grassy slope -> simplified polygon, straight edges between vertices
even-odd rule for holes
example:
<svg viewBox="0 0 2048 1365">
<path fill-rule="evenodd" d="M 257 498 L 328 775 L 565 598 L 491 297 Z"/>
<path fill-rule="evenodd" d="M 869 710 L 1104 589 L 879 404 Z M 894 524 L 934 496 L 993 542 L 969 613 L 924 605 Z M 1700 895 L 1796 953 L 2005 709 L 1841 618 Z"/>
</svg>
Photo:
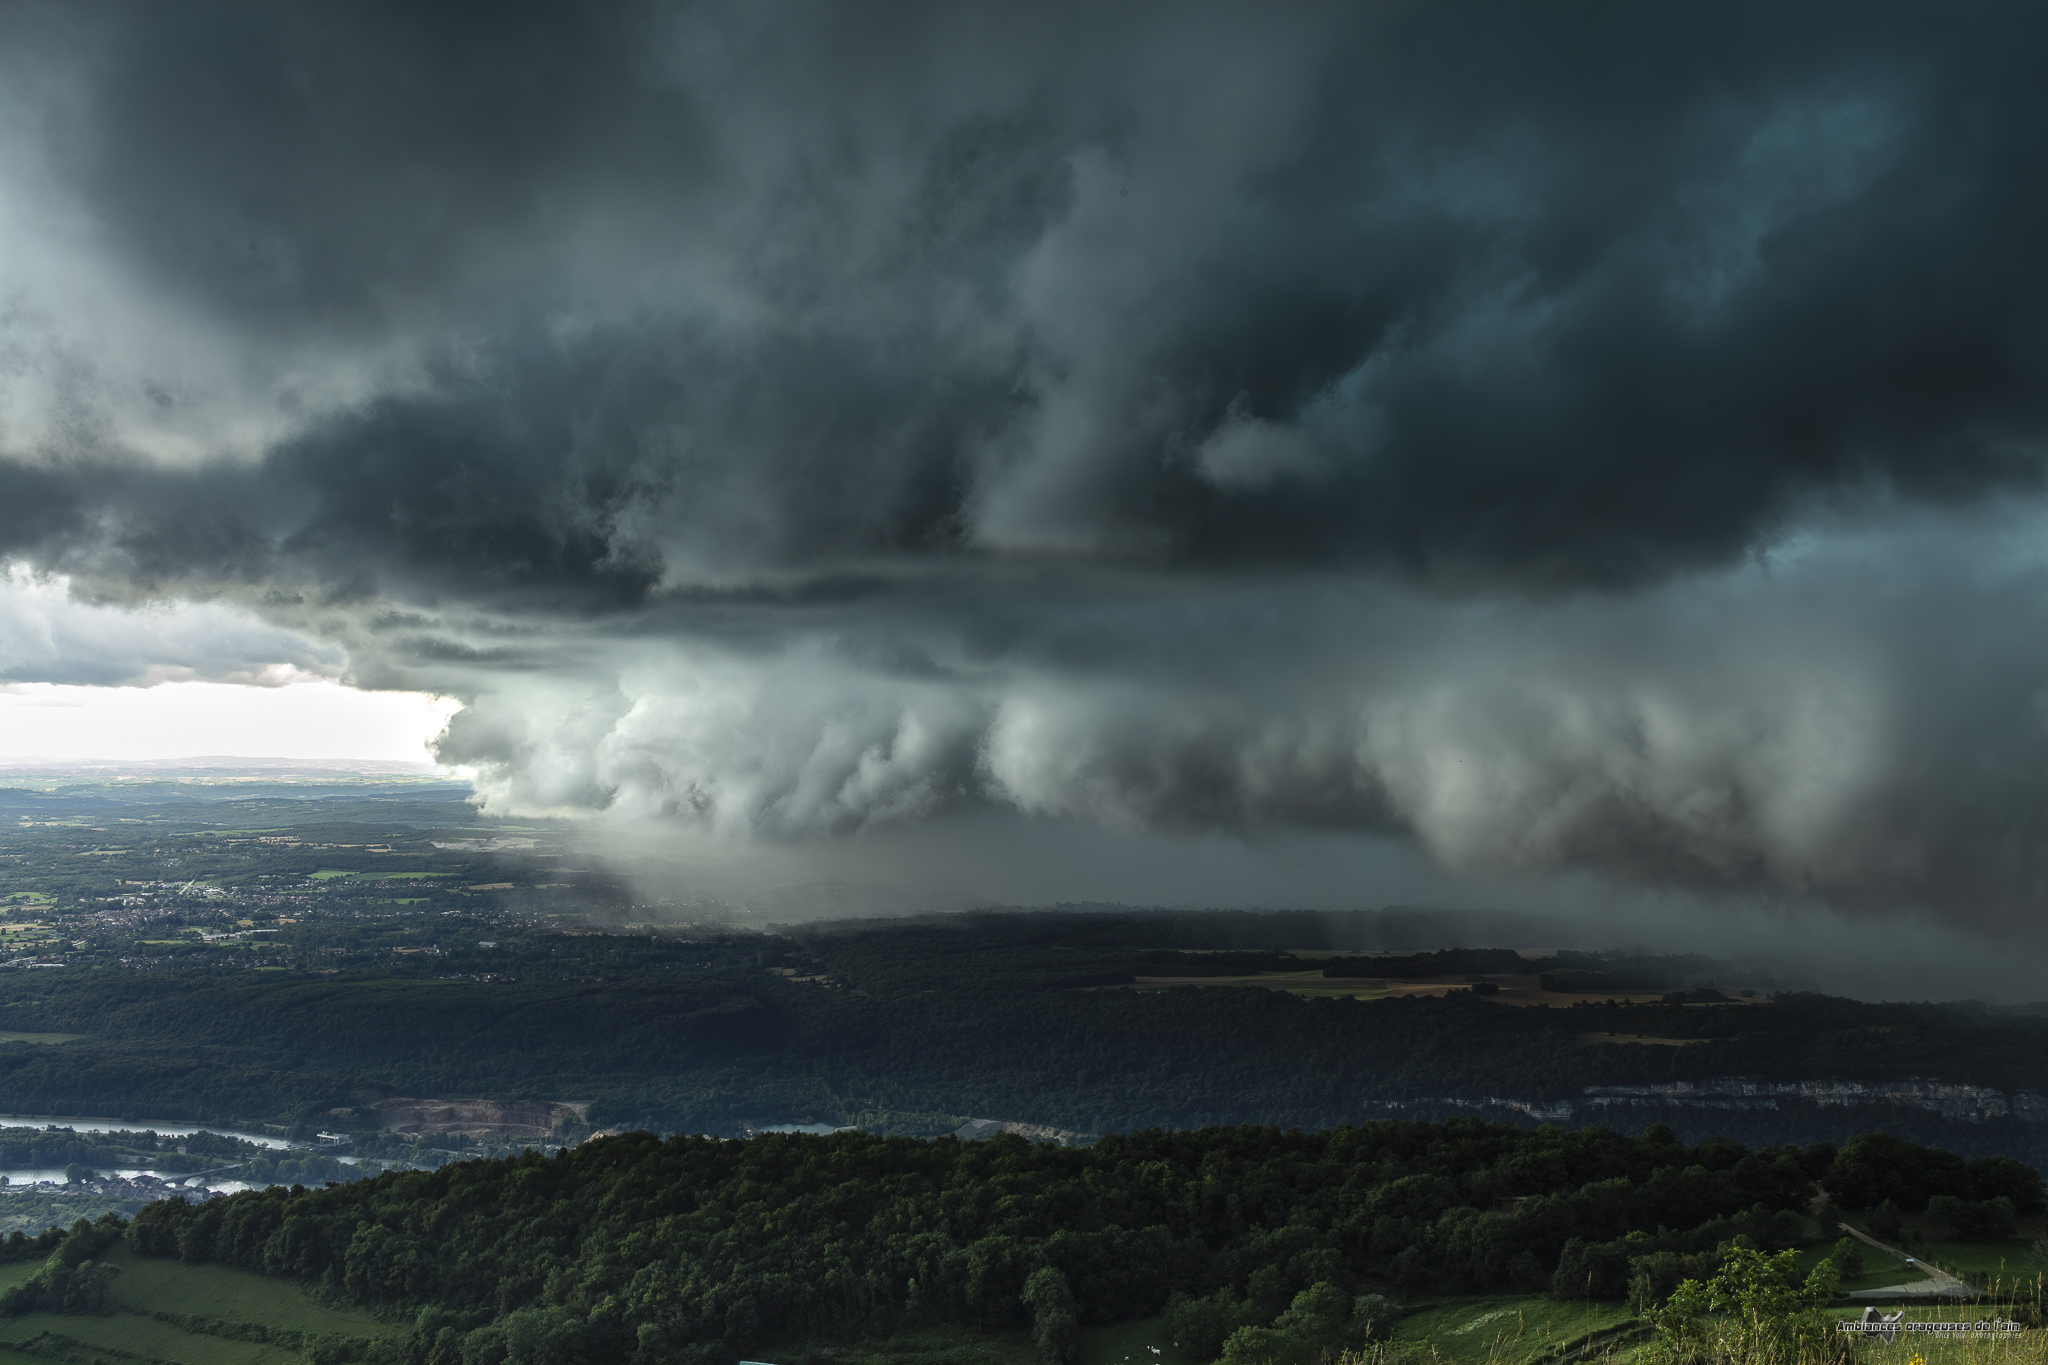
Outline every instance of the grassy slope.
<svg viewBox="0 0 2048 1365">
<path fill-rule="evenodd" d="M 8 1343 L 23 1347 L 46 1333 L 68 1338 L 87 1347 L 157 1358 L 178 1365 L 302 1365 L 303 1357 L 279 1347 L 232 1341 L 189 1333 L 150 1318 L 121 1313 L 97 1317 L 75 1317 L 36 1312 L 0 1325 L 0 1336 Z"/>
<path fill-rule="evenodd" d="M 1860 1244 L 1859 1248 L 1864 1259 L 1865 1271 L 1861 1276 L 1843 1278 L 1839 1287 L 1844 1293 L 1910 1283 L 1926 1278 L 1920 1271 L 1906 1267 L 1901 1260 L 1892 1257 L 1866 1244 Z M 1830 1244 L 1803 1248 L 1799 1256 L 1799 1269 L 1802 1274 L 1810 1272 L 1821 1259 L 1832 1257 L 1833 1248 Z"/>
<path fill-rule="evenodd" d="M 216 1266 L 138 1257 L 122 1246 L 108 1258 L 123 1268 L 114 1295 L 121 1312 L 99 1319 L 36 1314 L 0 1325 L 0 1365 L 29 1360 L 5 1344 L 25 1344 L 43 1332 L 53 1332 L 93 1348 L 127 1351 L 185 1365 L 293 1365 L 301 1358 L 282 1348 L 192 1334 L 148 1316 L 159 1309 L 300 1330 L 361 1335 L 393 1335 L 403 1330 L 360 1311 L 319 1304 L 290 1283 Z M 1517 1365 L 1543 1357 L 1556 1345 L 1628 1321 L 1624 1306 L 1562 1304 L 1540 1296 L 1440 1299 L 1402 1321 L 1397 1334 L 1404 1343 L 1425 1348 L 1450 1365 Z M 966 1328 L 936 1328 L 862 1342 L 836 1344 L 833 1354 L 845 1365 L 1038 1365 L 1037 1351 L 1024 1332 L 979 1332 Z M 1158 1317 L 1082 1329 L 1080 1365 L 1202 1365 L 1175 1351 Z M 2023 1245 L 1989 1248 L 1941 1247 L 1946 1263 L 1995 1269 L 1997 1258 L 2031 1260 Z M 30 1276 L 40 1263 L 0 1264 L 0 1289 Z M 1912 1311 L 1912 1317 L 1954 1315 L 1931 1307 Z M 1823 1310 L 1827 1318 L 1848 1315 L 1850 1310 Z"/>
<path fill-rule="evenodd" d="M 1161 1316 L 1155 1316 L 1096 1328 L 1084 1328 L 1080 1334 L 1080 1365 L 1205 1365 L 1178 1352 L 1170 1340 Z"/>
<path fill-rule="evenodd" d="M 1633 1316 L 1622 1304 L 1568 1304 L 1538 1296 L 1523 1297 L 1461 1298 L 1442 1300 L 1400 1321 L 1396 1334 L 1401 1343 L 1432 1348 L 1443 1359 L 1454 1362 L 1495 1362 L 1505 1365 L 1546 1356 L 1555 1345 L 1631 1321 Z"/>
<path fill-rule="evenodd" d="M 2039 1365 L 2044 1358 L 2040 1331 L 2029 1331 L 2017 1337 L 1975 1340 L 1917 1335 L 1898 1337 L 1888 1346 L 1874 1338 L 1864 1338 L 1857 1346 L 1858 1358 L 1874 1365 L 1905 1365 L 1917 1355 L 1927 1365 Z M 1913 1305 L 1905 1308 L 1908 1321 L 1971 1321 L 1989 1316 L 2006 1317 L 2012 1312 L 2009 1304 L 1977 1303 L 1958 1306 Z M 1819 1309 L 1813 1316 L 1825 1327 L 1860 1314 L 1861 1306 L 1839 1307 Z M 1887 1306 L 1885 1312 L 1894 1311 L 1897 1305 Z"/>
<path fill-rule="evenodd" d="M 1515 1365 L 1545 1356 L 1557 1344 L 1630 1321 L 1631 1316 L 1622 1305 L 1570 1305 L 1539 1297 L 1442 1299 L 1401 1322 L 1398 1336 L 1406 1345 L 1432 1348 L 1442 1360 L 1458 1365 Z M 1018 1331 L 980 1333 L 966 1327 L 905 1331 L 883 1339 L 832 1345 L 832 1356 L 842 1365 L 1040 1365 L 1040 1356 L 1026 1333 Z M 1160 1317 L 1080 1329 L 1080 1365 L 1205 1365 L 1175 1350 Z M 801 1358 L 825 1343 L 807 1343 L 805 1347 L 781 1352 L 779 1358 Z"/>
<path fill-rule="evenodd" d="M 1951 1271 L 1960 1273 L 1972 1279 L 1998 1280 L 2008 1288 L 2020 1282 L 2031 1285 L 2036 1278 L 2048 1273 L 2048 1259 L 2025 1244 L 2014 1242 L 1983 1244 L 1936 1242 L 1923 1247 L 1926 1258 Z"/>
<path fill-rule="evenodd" d="M 138 1257 L 123 1244 L 107 1258 L 122 1269 L 112 1295 L 117 1306 L 150 1312 L 168 1310 L 206 1317 L 262 1323 L 270 1327 L 361 1336 L 401 1334 L 404 1328 L 386 1324 L 362 1310 L 326 1306 L 309 1297 L 293 1282 L 213 1265 L 193 1265 L 170 1258 Z"/>
<path fill-rule="evenodd" d="M 1424 1351 L 1443 1365 L 1535 1365 L 1561 1344 L 1632 1322 L 1632 1316 L 1622 1304 L 1565 1304 L 1540 1296 L 1464 1297 L 1436 1300 L 1401 1321 L 1396 1334 L 1401 1343 Z M 883 1339 L 830 1344 L 838 1365 L 1039 1365 L 1039 1355 L 1024 1331 L 979 1332 L 966 1328 L 939 1328 L 898 1333 Z M 1205 1365 L 1176 1351 L 1157 1317 L 1080 1330 L 1080 1365 Z M 1942 1360 L 2040 1365 L 2039 1342 L 1970 1344 L 1914 1342 L 1932 1365 Z M 2009 1309 L 1984 1303 L 1963 1307 L 1912 1306 L 1907 1311 L 1913 1319 L 1976 1317 Z M 1866 1344 L 1865 1353 L 1873 1359 L 1905 1361 L 1913 1351 Z M 1860 1305 L 1822 1309 L 1817 1316 L 1827 1323 L 1858 1315 Z M 1643 1343 L 1615 1342 L 1611 1357 L 1618 1361 L 1634 1359 Z M 1896 1265 L 1872 1282 L 1883 1283 L 1911 1277 Z M 780 1358 L 802 1358 L 822 1342 L 782 1352 Z"/>
<path fill-rule="evenodd" d="M 962 1325 L 900 1331 L 885 1337 L 851 1341 L 812 1341 L 793 1348 L 765 1352 L 779 1359 L 829 1358 L 841 1365 L 1041 1365 L 1041 1356 L 1027 1334 L 1013 1331 L 983 1332 Z"/>
<path fill-rule="evenodd" d="M 1913 1239 L 1907 1244 L 1906 1251 L 1977 1283 L 1983 1283 L 2007 1292 L 2029 1289 L 2039 1277 L 2048 1276 L 2048 1258 L 2030 1244 L 2041 1228 L 2037 1223 L 2029 1223 L 2022 1237 L 1996 1243 L 1966 1243 Z M 1867 1268 L 1864 1276 L 1844 1280 L 1841 1287 L 1846 1292 L 1913 1282 L 1923 1277 L 1921 1273 L 1866 1244 L 1860 1247 Z M 1808 1269 L 1823 1256 L 1831 1253 L 1832 1247 L 1816 1246 L 1801 1250 L 1801 1270 Z"/>
<path fill-rule="evenodd" d="M 330 1307 L 312 1300 L 291 1283 L 213 1265 L 190 1265 L 166 1258 L 139 1258 L 123 1245 L 107 1258 L 122 1269 L 112 1294 L 117 1311 L 104 1317 L 72 1317 L 38 1313 L 0 1323 L 0 1365 L 27 1358 L 5 1348 L 6 1343 L 24 1345 L 47 1331 L 95 1348 L 123 1351 L 185 1365 L 300 1365 L 302 1357 L 279 1346 L 233 1341 L 186 1331 L 150 1316 L 159 1310 L 263 1324 L 270 1327 L 361 1336 L 397 1334 L 403 1330 L 360 1311 Z M 0 1266 L 0 1289 L 25 1279 L 40 1268 L 40 1261 Z"/>
<path fill-rule="evenodd" d="M 769 1354 L 785 1359 L 805 1358 L 823 1346 L 840 1365 L 1042 1365 L 1042 1357 L 1026 1330 L 981 1331 L 952 1326 L 907 1330 L 882 1338 L 846 1343 L 813 1342 Z M 1174 1349 L 1159 1315 L 1147 1318 L 1079 1329 L 1079 1365 L 1207 1365 Z"/>
</svg>

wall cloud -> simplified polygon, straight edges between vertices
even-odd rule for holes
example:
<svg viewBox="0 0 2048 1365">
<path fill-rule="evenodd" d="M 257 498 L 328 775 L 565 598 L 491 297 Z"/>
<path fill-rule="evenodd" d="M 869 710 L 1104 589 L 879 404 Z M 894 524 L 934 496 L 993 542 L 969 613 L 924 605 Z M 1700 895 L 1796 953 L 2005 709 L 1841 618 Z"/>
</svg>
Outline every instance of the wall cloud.
<svg viewBox="0 0 2048 1365">
<path fill-rule="evenodd" d="M 445 748 L 502 808 L 652 815 L 747 840 L 837 839 L 968 810 L 1141 829 L 1353 831 L 1410 838 L 1453 867 L 1598 869 L 1655 883 L 1777 889 L 2018 926 L 2042 905 L 2042 464 L 2048 429 L 2048 111 L 2039 5 L 1126 5 L 12 5 L 0 33 L 0 556 L 100 604 L 197 603 L 351 678 L 462 696 Z"/>
</svg>

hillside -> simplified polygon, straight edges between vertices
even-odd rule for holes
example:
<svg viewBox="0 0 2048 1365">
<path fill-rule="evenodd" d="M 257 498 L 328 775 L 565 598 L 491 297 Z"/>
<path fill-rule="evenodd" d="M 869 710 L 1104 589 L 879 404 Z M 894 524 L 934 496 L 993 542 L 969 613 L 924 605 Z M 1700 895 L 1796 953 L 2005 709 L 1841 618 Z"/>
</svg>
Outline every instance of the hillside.
<svg viewBox="0 0 2048 1365">
<path fill-rule="evenodd" d="M 982 1329 L 1023 1324 L 1039 1273 L 1052 1271 L 1077 1323 L 1104 1325 L 1166 1313 L 1191 1360 L 1212 1360 L 1239 1327 L 1314 1335 L 1304 1318 L 1282 1319 L 1308 1290 L 1338 1307 L 1317 1312 L 1334 1340 L 1386 1335 L 1416 1295 L 1549 1295 L 1560 1300 L 1622 1300 L 1637 1280 L 1660 1297 L 1681 1274 L 1706 1275 L 1732 1239 L 1768 1250 L 1834 1242 L 1834 1227 L 1813 1217 L 1821 1190 L 1848 1209 L 1881 1192 L 1909 1214 L 1979 1209 L 2009 1235 L 2048 1209 L 2038 1175 L 2000 1157 L 1969 1162 L 1888 1139 L 1752 1151 L 1725 1140 L 1687 1146 L 1660 1129 L 1634 1139 L 1601 1130 L 1531 1131 L 1462 1120 L 1440 1126 L 1391 1122 L 1307 1134 L 1258 1127 L 1138 1133 L 1066 1150 L 1006 1136 L 979 1142 L 772 1134 L 744 1142 L 629 1134 L 543 1155 L 467 1163 L 313 1190 L 272 1188 L 202 1205 L 154 1204 L 136 1217 L 127 1239 L 142 1255 L 258 1271 L 413 1315 L 408 1360 L 492 1359 L 514 1340 L 529 1363 L 636 1358 L 714 1365 L 815 1337 L 869 1338 L 945 1324 Z"/>
</svg>

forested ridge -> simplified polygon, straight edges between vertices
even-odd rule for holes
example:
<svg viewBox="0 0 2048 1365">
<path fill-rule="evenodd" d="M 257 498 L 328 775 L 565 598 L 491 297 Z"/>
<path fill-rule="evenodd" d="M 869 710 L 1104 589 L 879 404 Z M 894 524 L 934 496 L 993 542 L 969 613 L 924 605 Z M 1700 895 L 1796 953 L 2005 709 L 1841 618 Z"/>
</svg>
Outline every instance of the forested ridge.
<svg viewBox="0 0 2048 1365">
<path fill-rule="evenodd" d="M 1834 1236 L 1807 1212 L 1822 1189 L 1848 1206 L 1880 1192 L 1912 1209 L 1938 1197 L 2010 1217 L 2043 1208 L 2040 1177 L 2004 1158 L 1966 1161 L 1885 1138 L 1752 1151 L 1723 1139 L 1687 1146 L 1660 1127 L 1634 1139 L 1601 1129 L 1534 1131 L 1461 1120 L 1439 1125 L 1389 1122 L 1310 1133 L 1262 1127 L 1140 1132 L 1069 1150 L 1008 1137 L 975 1143 L 873 1137 L 770 1135 L 744 1142 L 633 1133 L 555 1152 L 404 1173 L 318 1190 L 275 1188 L 193 1206 L 180 1201 L 148 1206 L 127 1233 L 138 1251 L 283 1275 L 412 1314 L 413 1332 L 389 1357 L 413 1365 L 494 1365 L 508 1354 L 527 1362 L 666 1361 L 727 1365 L 743 1352 L 937 1322 L 1006 1327 L 1026 1321 L 1025 1284 L 1036 1271 L 1055 1270 L 1080 1320 L 1102 1322 L 1173 1310 L 1227 1328 L 1273 1321 L 1305 1289 L 1393 1293 L 1529 1291 L 1619 1297 L 1632 1277 L 1708 1265 L 1733 1240 L 1771 1250 Z"/>
</svg>

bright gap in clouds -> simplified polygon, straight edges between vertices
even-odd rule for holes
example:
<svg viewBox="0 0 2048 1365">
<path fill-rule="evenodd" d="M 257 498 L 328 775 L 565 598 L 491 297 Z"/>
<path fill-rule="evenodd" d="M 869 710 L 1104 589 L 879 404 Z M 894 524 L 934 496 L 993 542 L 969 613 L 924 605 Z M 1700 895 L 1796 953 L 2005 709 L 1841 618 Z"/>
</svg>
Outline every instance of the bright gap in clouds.
<svg viewBox="0 0 2048 1365">
<path fill-rule="evenodd" d="M 307 759 L 432 761 L 427 746 L 461 704 L 451 699 L 410 692 L 366 692 L 322 679 L 309 679 L 272 687 L 183 681 L 142 688 L 18 683 L 0 688 L 0 757 L 66 760 L 136 760 L 215 756 Z"/>
</svg>

